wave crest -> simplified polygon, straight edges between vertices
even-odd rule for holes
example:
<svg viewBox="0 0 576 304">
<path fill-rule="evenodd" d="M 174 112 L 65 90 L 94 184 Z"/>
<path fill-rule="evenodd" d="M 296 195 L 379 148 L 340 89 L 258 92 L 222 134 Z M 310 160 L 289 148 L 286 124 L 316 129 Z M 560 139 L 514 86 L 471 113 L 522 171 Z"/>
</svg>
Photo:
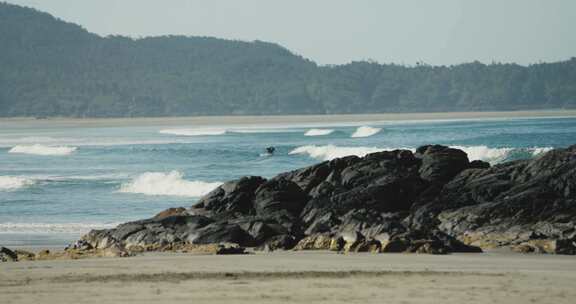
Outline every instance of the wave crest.
<svg viewBox="0 0 576 304">
<path fill-rule="evenodd" d="M 362 157 L 368 154 L 385 150 L 385 149 L 373 147 L 341 147 L 333 145 L 318 146 L 314 145 L 309 145 L 305 146 L 297 147 L 288 154 L 306 154 L 313 158 L 324 160 L 331 160 L 337 158 L 353 155 L 357 156 Z"/>
<path fill-rule="evenodd" d="M 73 153 L 77 150 L 77 147 L 59 146 L 50 146 L 39 144 L 32 145 L 19 145 L 15 146 L 8 151 L 10 153 L 30 154 L 34 155 L 51 156 L 62 156 L 69 155 Z"/>
<path fill-rule="evenodd" d="M 334 130 L 332 129 L 311 129 L 304 133 L 305 136 L 323 136 L 328 135 L 334 132 Z"/>
<path fill-rule="evenodd" d="M 552 150 L 554 148 L 548 147 L 516 148 L 505 147 L 501 148 L 493 148 L 486 146 L 450 146 L 453 148 L 462 150 L 467 154 L 470 161 L 477 160 L 481 160 L 489 162 L 493 164 L 499 163 L 505 161 L 530 158 Z M 288 154 L 303 154 L 321 160 L 331 160 L 337 158 L 353 155 L 361 157 L 371 153 L 387 150 L 402 149 L 410 150 L 414 152 L 416 149 L 408 148 L 397 148 L 359 147 L 346 147 L 331 145 L 319 146 L 311 145 L 297 147 Z"/>
<path fill-rule="evenodd" d="M 481 160 L 486 161 L 492 164 L 498 163 L 509 160 L 515 159 L 530 158 L 549 151 L 553 149 L 552 147 L 543 147 L 521 148 L 508 148 L 510 147 L 493 148 L 481 145 L 483 146 L 452 146 L 452 147 L 466 152 L 470 161 L 477 160 Z"/>
<path fill-rule="evenodd" d="M 17 190 L 17 189 L 32 185 L 35 183 L 35 180 L 30 178 L 19 177 L 9 176 L 0 176 L 0 191 L 8 191 Z"/>
<path fill-rule="evenodd" d="M 164 134 L 183 136 L 208 136 L 223 135 L 227 133 L 227 129 L 163 129 L 165 130 L 160 130 L 159 133 Z"/>
<path fill-rule="evenodd" d="M 368 126 L 360 126 L 362 127 L 358 127 L 355 132 L 351 135 L 351 137 L 356 138 L 367 137 L 372 136 L 376 134 L 381 131 L 381 128 L 376 128 Z"/>
<path fill-rule="evenodd" d="M 198 197 L 202 196 L 206 194 L 222 184 L 221 182 L 190 181 L 183 179 L 183 173 L 176 171 L 172 171 L 167 173 L 159 172 L 147 172 L 138 176 L 131 181 L 121 185 L 120 192 L 127 193 L 133 193 L 149 195 L 164 195 L 175 196 Z"/>
</svg>

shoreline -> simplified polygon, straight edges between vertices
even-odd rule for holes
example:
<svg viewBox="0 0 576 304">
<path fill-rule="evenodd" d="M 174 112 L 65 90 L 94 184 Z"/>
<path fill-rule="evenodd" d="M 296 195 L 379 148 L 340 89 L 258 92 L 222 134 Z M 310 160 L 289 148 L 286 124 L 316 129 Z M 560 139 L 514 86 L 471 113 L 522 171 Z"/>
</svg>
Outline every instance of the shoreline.
<svg viewBox="0 0 576 304">
<path fill-rule="evenodd" d="M 317 125 L 342 123 L 347 124 L 399 122 L 404 121 L 428 121 L 492 119 L 537 118 L 563 118 L 576 117 L 576 110 L 565 110 L 552 109 L 548 110 L 528 111 L 501 111 L 479 112 L 442 112 L 420 113 L 390 113 L 368 114 L 345 114 L 323 115 L 266 115 L 258 116 L 254 115 L 244 116 L 196 116 L 172 117 L 90 118 L 57 118 L 37 119 L 29 117 L 0 118 L 0 124 L 23 124 L 31 126 L 78 126 L 95 127 L 104 126 L 109 127 L 135 125 L 144 123 L 149 126 L 166 126 L 189 125 L 201 126 L 238 125 L 242 126 L 260 124 L 264 125 L 287 124 L 308 124 Z"/>
</svg>

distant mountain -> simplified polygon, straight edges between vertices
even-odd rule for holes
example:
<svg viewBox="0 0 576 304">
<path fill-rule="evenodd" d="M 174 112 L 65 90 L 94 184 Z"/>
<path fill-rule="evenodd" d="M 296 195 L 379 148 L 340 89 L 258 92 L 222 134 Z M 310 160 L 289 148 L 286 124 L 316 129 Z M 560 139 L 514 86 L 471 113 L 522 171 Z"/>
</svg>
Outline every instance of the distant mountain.
<svg viewBox="0 0 576 304">
<path fill-rule="evenodd" d="M 537 64 L 526 67 L 514 64 L 484 64 L 476 62 L 452 66 L 433 66 L 425 65 L 407 66 L 361 62 L 332 66 L 320 66 L 276 44 L 258 41 L 246 42 L 203 37 L 167 36 L 135 39 L 119 36 L 99 37 L 74 24 L 68 23 L 36 10 L 0 2 L 0 116 L 130 117 L 135 116 L 172 116 L 234 114 L 299 114 L 508 110 L 555 108 L 576 108 L 576 58 L 556 63 Z"/>
</svg>

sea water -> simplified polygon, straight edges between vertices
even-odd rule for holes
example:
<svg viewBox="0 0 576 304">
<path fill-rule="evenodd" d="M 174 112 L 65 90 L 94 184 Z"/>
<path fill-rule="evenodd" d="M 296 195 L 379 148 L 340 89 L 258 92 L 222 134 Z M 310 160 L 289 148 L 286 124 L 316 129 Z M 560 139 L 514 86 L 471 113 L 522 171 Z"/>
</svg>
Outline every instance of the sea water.
<svg viewBox="0 0 576 304">
<path fill-rule="evenodd" d="M 41 127 L 14 122 L 2 122 L 0 130 L 0 246 L 61 246 L 74 240 L 91 229 L 109 228 L 123 222 L 150 217 L 168 207 L 191 206 L 202 196 L 226 181 L 249 175 L 272 177 L 276 174 L 347 155 L 361 156 L 377 151 L 395 149 L 412 149 L 425 144 L 442 144 L 460 148 L 467 152 L 471 160 L 480 159 L 495 164 L 505 161 L 535 157 L 555 147 L 565 147 L 576 143 L 576 118 L 541 118 L 537 119 L 508 119 L 365 123 L 347 124 L 269 125 L 196 127 L 188 125 L 167 127 L 132 124 L 121 127 L 62 127 L 45 124 Z M 265 154 L 265 147 L 273 146 L 277 149 L 273 155 Z"/>
</svg>

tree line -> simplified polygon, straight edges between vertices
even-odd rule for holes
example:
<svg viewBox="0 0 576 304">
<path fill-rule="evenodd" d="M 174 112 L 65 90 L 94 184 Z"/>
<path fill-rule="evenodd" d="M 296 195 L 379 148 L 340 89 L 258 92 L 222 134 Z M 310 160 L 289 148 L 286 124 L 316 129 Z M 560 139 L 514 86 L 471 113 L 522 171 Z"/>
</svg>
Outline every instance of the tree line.
<svg viewBox="0 0 576 304">
<path fill-rule="evenodd" d="M 119 36 L 103 37 L 90 33 L 78 25 L 68 23 L 36 10 L 0 2 L 0 116 L 130 117 L 155 116 L 271 114 L 312 114 L 513 110 L 557 108 L 576 108 L 576 58 L 554 63 L 541 63 L 528 66 L 496 63 L 486 64 L 475 62 L 450 66 L 432 66 L 421 63 L 411 66 L 360 61 L 341 65 L 321 66 L 276 44 L 259 41 L 250 42 L 201 37 L 167 36 L 136 39 Z"/>
</svg>

